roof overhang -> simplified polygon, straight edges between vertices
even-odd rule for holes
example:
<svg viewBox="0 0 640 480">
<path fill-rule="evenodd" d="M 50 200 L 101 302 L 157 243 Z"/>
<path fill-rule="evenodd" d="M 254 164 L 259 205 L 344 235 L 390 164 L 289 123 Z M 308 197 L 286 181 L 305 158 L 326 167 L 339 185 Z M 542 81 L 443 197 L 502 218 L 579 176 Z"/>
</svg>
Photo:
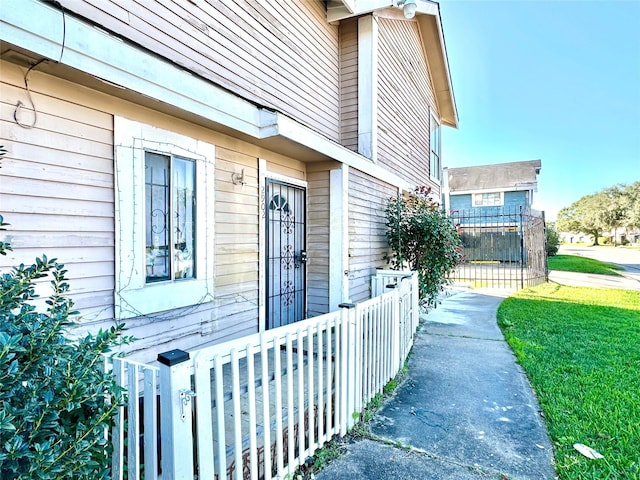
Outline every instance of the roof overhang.
<svg viewBox="0 0 640 480">
<path fill-rule="evenodd" d="M 310 162 L 336 161 L 368 173 L 376 178 L 383 179 L 401 189 L 411 189 L 412 185 L 402 178 L 284 114 L 248 101 L 162 58 L 123 40 L 69 13 L 63 24 L 61 11 L 51 4 L 36 0 L 5 0 L 3 14 L 0 20 L 0 57 L 4 60 L 21 65 L 26 70 L 42 58 L 52 60 L 39 64 L 37 70 L 157 111 L 165 113 L 280 154 Z"/>
<path fill-rule="evenodd" d="M 417 8 L 414 19 L 418 22 L 422 40 L 422 48 L 430 70 L 434 87 L 437 104 L 443 125 L 458 128 L 458 116 L 452 84 L 441 19 L 438 3 L 424 0 L 416 0 Z M 380 14 L 386 14 L 395 18 L 403 19 L 402 11 L 398 4 L 397 0 L 330 0 L 327 4 L 327 21 L 331 23 L 346 19 L 371 13 Z"/>
</svg>

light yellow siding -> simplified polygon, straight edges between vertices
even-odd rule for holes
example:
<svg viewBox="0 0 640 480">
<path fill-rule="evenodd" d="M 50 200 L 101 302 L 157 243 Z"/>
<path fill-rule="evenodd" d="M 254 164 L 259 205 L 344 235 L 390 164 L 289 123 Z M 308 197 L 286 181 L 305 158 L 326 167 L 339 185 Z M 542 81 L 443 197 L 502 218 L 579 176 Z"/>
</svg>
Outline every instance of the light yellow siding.
<svg viewBox="0 0 640 480">
<path fill-rule="evenodd" d="M 329 170 L 309 172 L 308 179 L 309 183 L 307 203 L 307 248 L 309 260 L 307 264 L 307 309 L 309 317 L 327 313 L 329 309 L 329 222 L 330 218 L 329 205 L 330 185 Z"/>
<path fill-rule="evenodd" d="M 250 100 L 284 112 L 334 140 L 339 141 L 339 74 L 338 27 L 327 23 L 324 1 L 303 1 L 277 0 L 264 1 L 226 0 L 192 2 L 188 0 L 161 0 L 152 2 L 103 0 L 67 0 L 62 2 L 65 8 L 87 18 L 161 56 Z"/>
<path fill-rule="evenodd" d="M 378 72 L 379 88 L 378 117 L 379 127 L 378 162 L 397 172 L 402 178 L 415 185 L 430 185 L 429 166 L 429 133 L 430 109 L 436 109 L 432 85 L 422 49 L 416 47 L 420 42 L 420 34 L 417 23 L 378 17 L 379 35 L 379 55 Z"/>
<path fill-rule="evenodd" d="M 135 358 L 150 362 L 161 352 L 175 348 L 189 349 L 258 331 L 259 289 L 259 230 L 261 197 L 258 176 L 258 159 L 265 159 L 269 172 L 302 180 L 307 180 L 305 164 L 236 139 L 36 71 L 30 72 L 29 83 L 39 122 L 31 129 L 20 127 L 12 120 L 16 101 L 28 102 L 23 80 L 24 68 L 3 61 L 0 94 L 2 144 L 8 149 L 0 170 L 0 211 L 10 225 L 2 237 L 13 244 L 14 252 L 0 258 L 0 270 L 4 272 L 17 263 L 31 264 L 36 256 L 56 257 L 67 267 L 71 287 L 70 294 L 80 312 L 80 331 L 108 327 L 114 322 L 115 240 L 114 169 L 113 116 L 118 115 L 216 145 L 214 198 L 215 206 L 215 266 L 214 289 L 210 298 L 204 298 L 200 304 L 126 320 L 128 333 L 139 339 L 129 348 Z M 232 174 L 243 172 L 246 185 L 233 185 Z M 26 122 L 30 120 L 30 113 L 24 108 L 19 117 Z"/>
<path fill-rule="evenodd" d="M 386 217 L 384 211 L 388 199 L 397 195 L 397 189 L 383 181 L 377 180 L 362 172 L 351 169 L 349 175 L 349 294 L 352 302 L 357 302 L 370 298 L 370 280 L 375 271 L 375 267 L 386 267 L 385 255 L 388 250 L 385 232 Z"/>
<path fill-rule="evenodd" d="M 357 28 L 358 24 L 357 20 L 347 20 L 340 23 L 340 87 L 341 115 L 340 113 L 341 125 L 341 143 L 346 147 L 354 151 L 358 151 L 358 47 Z"/>
</svg>

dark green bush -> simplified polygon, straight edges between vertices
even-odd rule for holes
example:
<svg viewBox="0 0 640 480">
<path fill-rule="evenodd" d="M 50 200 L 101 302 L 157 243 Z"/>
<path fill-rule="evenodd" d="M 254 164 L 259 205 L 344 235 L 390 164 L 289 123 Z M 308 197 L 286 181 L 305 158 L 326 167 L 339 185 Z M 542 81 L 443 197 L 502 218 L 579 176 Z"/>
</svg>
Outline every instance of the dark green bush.
<svg viewBox="0 0 640 480">
<path fill-rule="evenodd" d="M 448 282 L 448 278 L 462 258 L 461 240 L 451 220 L 439 206 L 430 199 L 430 189 L 426 187 L 419 187 L 410 195 L 389 200 L 386 209 L 387 227 L 386 236 L 393 255 L 386 260 L 395 268 L 401 269 L 406 267 L 418 272 L 420 287 L 420 300 L 422 305 L 435 305 L 439 293 Z"/>
<path fill-rule="evenodd" d="M 547 256 L 555 256 L 558 252 L 561 241 L 558 233 L 552 224 L 546 224 L 546 248 Z"/>
<path fill-rule="evenodd" d="M 105 355 L 116 343 L 130 342 L 131 338 L 122 336 L 122 325 L 73 341 L 64 335 L 73 324 L 69 318 L 76 314 L 71 300 L 65 297 L 69 287 L 66 281 L 64 266 L 44 256 L 30 266 L 21 265 L 2 275 L 0 281 L 0 470 L 2 479 L 28 480 L 79 479 L 93 480 L 110 478 L 110 446 L 105 436 L 119 405 L 123 405 L 124 393 L 104 367 Z M 42 305 L 37 299 L 36 280 L 51 276 L 51 294 Z M 11 247 L 6 243 L 0 243 L 0 252 L 4 255 Z"/>
</svg>

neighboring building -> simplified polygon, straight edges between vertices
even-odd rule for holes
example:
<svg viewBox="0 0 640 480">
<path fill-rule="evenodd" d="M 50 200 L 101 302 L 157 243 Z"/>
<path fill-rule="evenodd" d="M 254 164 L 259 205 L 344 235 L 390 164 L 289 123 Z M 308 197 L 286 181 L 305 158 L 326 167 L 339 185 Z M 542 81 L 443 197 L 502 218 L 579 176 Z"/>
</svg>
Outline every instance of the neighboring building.
<svg viewBox="0 0 640 480">
<path fill-rule="evenodd" d="M 531 225 L 538 225 L 534 218 L 542 215 L 531 210 L 533 195 L 537 188 L 537 179 L 541 166 L 541 160 L 532 160 L 490 165 L 445 169 L 443 192 L 444 203 L 458 227 L 461 234 L 466 261 L 491 261 L 526 264 L 528 254 L 522 246 L 526 243 L 532 252 L 544 251 L 544 239 L 537 241 L 523 241 Z M 541 217 L 540 222 L 545 223 Z"/>
<path fill-rule="evenodd" d="M 531 160 L 498 164 L 456 168 L 444 168 L 445 181 L 443 188 L 443 195 L 445 207 L 450 211 L 463 211 L 490 215 L 492 211 L 505 210 L 515 211 L 521 207 L 532 207 L 533 195 L 537 190 L 537 177 L 541 168 L 541 160 Z"/>
<path fill-rule="evenodd" d="M 458 125 L 438 4 L 419 0 L 414 17 L 391 0 L 293 1 L 192 0 L 144 2 L 105 0 L 4 0 L 1 17 L 2 144 L 8 149 L 0 170 L 0 211 L 11 228 L 3 234 L 15 250 L 0 260 L 1 271 L 45 253 L 66 265 L 82 328 L 95 329 L 123 321 L 138 340 L 131 349 L 144 362 L 172 348 L 189 349 L 246 335 L 337 309 L 341 302 L 370 298 L 370 278 L 376 267 L 385 266 L 386 241 L 384 209 L 387 199 L 424 184 L 441 191 L 440 127 Z"/>
</svg>

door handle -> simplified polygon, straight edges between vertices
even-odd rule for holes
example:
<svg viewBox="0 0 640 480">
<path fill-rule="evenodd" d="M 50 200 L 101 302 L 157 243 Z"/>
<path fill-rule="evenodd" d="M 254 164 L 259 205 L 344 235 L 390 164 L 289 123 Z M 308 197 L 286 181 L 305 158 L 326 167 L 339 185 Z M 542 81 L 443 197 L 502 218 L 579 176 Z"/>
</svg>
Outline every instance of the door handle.
<svg viewBox="0 0 640 480">
<path fill-rule="evenodd" d="M 303 264 L 306 264 L 308 260 L 307 254 L 306 250 L 301 250 L 299 254 L 295 255 L 295 267 L 298 268 Z"/>
</svg>

